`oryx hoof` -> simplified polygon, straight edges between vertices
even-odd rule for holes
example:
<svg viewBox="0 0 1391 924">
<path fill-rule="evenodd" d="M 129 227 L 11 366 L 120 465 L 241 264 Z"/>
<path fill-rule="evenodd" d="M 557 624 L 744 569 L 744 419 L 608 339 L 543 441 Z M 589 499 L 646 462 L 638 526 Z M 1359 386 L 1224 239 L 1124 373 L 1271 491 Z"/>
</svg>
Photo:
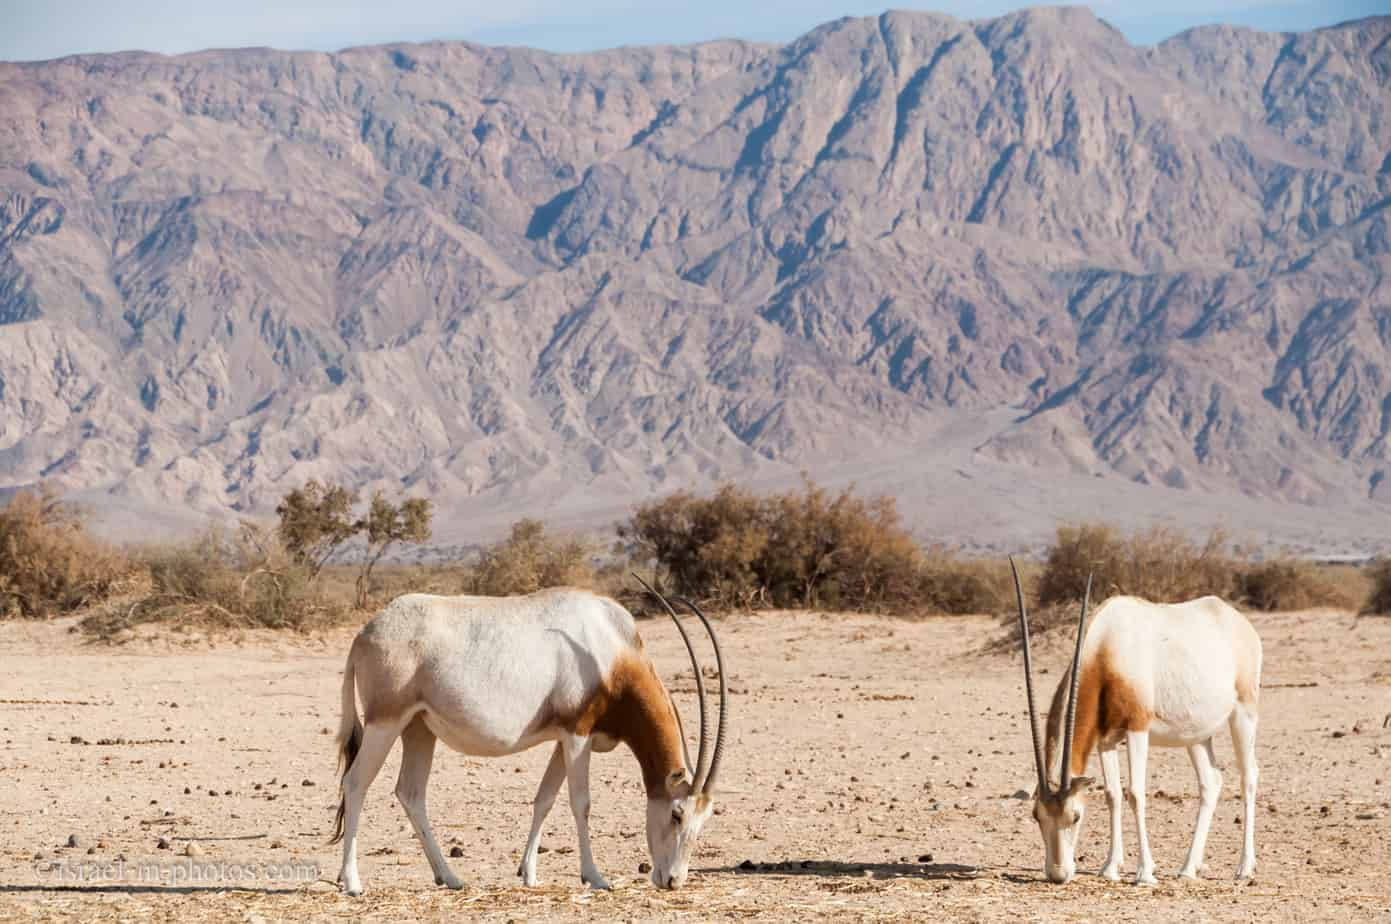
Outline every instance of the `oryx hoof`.
<svg viewBox="0 0 1391 924">
<path fill-rule="evenodd" d="M 595 890 L 602 890 L 606 891 L 611 890 L 610 884 L 599 873 L 581 874 L 581 882 Z"/>
</svg>

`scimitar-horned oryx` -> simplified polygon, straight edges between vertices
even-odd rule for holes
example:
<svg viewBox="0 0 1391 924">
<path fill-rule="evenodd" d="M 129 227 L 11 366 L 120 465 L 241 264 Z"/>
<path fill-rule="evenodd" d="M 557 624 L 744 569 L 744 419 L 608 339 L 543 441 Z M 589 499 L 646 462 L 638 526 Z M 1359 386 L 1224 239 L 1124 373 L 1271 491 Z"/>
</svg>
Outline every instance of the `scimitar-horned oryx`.
<svg viewBox="0 0 1391 924">
<path fill-rule="evenodd" d="M 1254 825 L 1257 772 L 1255 748 L 1262 653 L 1261 641 L 1247 618 L 1219 598 L 1210 596 L 1176 604 L 1157 604 L 1136 597 L 1118 596 L 1105 600 L 1086 629 L 1090 577 L 1082 606 L 1072 664 L 1055 691 L 1048 717 L 1045 749 L 1040 740 L 1033 688 L 1027 616 L 1017 570 L 1014 577 L 1023 647 L 1027 701 L 1037 777 L 1033 811 L 1045 844 L 1045 876 L 1054 883 L 1065 883 L 1075 876 L 1075 841 L 1085 808 L 1083 794 L 1093 780 L 1083 776 L 1093 748 L 1099 755 L 1110 818 L 1110 849 L 1099 875 L 1118 880 L 1123 856 L 1121 825 L 1122 813 L 1118 745 L 1124 741 L 1128 755 L 1129 776 L 1128 799 L 1136 817 L 1139 856 L 1136 883 L 1156 882 L 1145 822 L 1147 753 L 1150 744 L 1186 748 L 1198 779 L 1200 802 L 1194 836 L 1180 877 L 1196 878 L 1203 863 L 1205 844 L 1222 783 L 1211 741 L 1224 722 L 1231 731 L 1242 782 L 1244 838 L 1237 878 L 1250 878 L 1255 870 Z"/>
<path fill-rule="evenodd" d="M 556 745 L 535 797 L 531 827 L 519 871 L 525 885 L 534 885 L 541 828 L 564 780 L 577 824 L 581 880 L 595 888 L 609 887 L 593 861 L 588 830 L 590 754 L 627 744 L 639 764 L 647 797 L 647 834 L 655 886 L 675 889 L 685 882 L 693 846 L 710 814 L 725 741 L 727 713 L 726 673 L 715 632 L 703 613 L 687 599 L 673 598 L 697 616 L 711 638 L 718 670 L 721 704 L 713 750 L 708 747 L 705 686 L 689 636 L 668 601 L 642 581 L 675 621 L 690 655 L 701 715 L 698 757 L 692 768 L 676 706 L 660 679 L 628 611 L 614 600 L 579 589 L 559 588 L 513 597 L 405 595 L 390 602 L 354 639 L 344 671 L 338 744 L 344 772 L 333 841 L 343 840 L 342 887 L 352 896 L 362 893 L 356 857 L 358 825 L 365 794 L 398 736 L 403 748 L 396 793 L 424 849 L 438 885 L 462 887 L 438 847 L 426 812 L 426 788 L 437 738 L 464 754 L 489 757 L 509 755 L 549 741 Z M 362 699 L 363 719 L 358 720 L 354 693 Z"/>
</svg>

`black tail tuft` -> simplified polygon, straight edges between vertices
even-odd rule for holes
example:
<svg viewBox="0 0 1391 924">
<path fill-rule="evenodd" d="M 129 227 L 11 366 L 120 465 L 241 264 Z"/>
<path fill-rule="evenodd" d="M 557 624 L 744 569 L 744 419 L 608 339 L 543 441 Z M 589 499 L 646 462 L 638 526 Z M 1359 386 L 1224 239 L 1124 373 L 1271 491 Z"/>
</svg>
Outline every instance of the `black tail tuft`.
<svg viewBox="0 0 1391 924">
<path fill-rule="evenodd" d="M 340 757 L 343 766 L 342 779 L 345 779 L 357 756 L 363 740 L 363 727 L 355 721 L 352 731 L 342 747 Z M 342 840 L 344 832 L 345 808 L 345 798 L 342 780 L 340 780 L 340 798 L 335 818 L 333 835 L 328 843 L 335 844 Z"/>
</svg>

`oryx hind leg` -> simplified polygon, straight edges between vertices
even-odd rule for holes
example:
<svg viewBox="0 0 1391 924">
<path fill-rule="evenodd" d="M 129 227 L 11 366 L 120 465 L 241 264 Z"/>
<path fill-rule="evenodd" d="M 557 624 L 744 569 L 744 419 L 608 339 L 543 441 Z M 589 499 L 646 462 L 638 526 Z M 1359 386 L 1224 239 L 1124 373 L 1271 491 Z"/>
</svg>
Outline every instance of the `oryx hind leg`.
<svg viewBox="0 0 1391 924">
<path fill-rule="evenodd" d="M 357 833 L 362 807 L 368 790 L 401 730 L 399 722 L 384 723 L 374 722 L 364 726 L 362 743 L 343 779 L 343 855 L 339 878 L 345 892 L 350 895 L 359 895 L 363 892 L 357 866 Z"/>
<path fill-rule="evenodd" d="M 1237 875 L 1237 879 L 1250 879 L 1254 874 L 1256 863 L 1254 838 L 1255 802 L 1258 773 L 1255 752 L 1257 717 L 1254 707 L 1239 702 L 1229 721 L 1237 763 L 1242 781 L 1243 811 L 1243 845 Z"/>
<path fill-rule="evenodd" d="M 401 735 L 403 751 L 395 794 L 405 811 L 423 848 L 437 883 L 456 890 L 463 887 L 463 883 L 450 869 L 437 842 L 428 818 L 426 794 L 436 743 L 436 736 L 426 725 L 423 715 L 417 715 L 407 726 Z"/>
<path fill-rule="evenodd" d="M 1179 874 L 1181 878 L 1197 879 L 1203 863 L 1207 837 L 1222 785 L 1222 775 L 1216 767 L 1211 738 L 1186 747 L 1198 781 L 1200 803 L 1193 838 L 1185 864 Z"/>
</svg>

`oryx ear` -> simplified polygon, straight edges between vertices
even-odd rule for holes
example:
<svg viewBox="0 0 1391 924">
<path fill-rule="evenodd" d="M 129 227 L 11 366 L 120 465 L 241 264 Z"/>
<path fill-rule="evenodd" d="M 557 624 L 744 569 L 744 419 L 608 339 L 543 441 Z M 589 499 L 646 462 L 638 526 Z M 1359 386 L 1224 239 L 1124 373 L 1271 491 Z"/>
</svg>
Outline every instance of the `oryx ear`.
<svg viewBox="0 0 1391 924">
<path fill-rule="evenodd" d="M 1072 796 L 1090 787 L 1095 783 L 1094 778 L 1088 777 L 1076 777 L 1071 780 L 1068 796 Z"/>
</svg>

